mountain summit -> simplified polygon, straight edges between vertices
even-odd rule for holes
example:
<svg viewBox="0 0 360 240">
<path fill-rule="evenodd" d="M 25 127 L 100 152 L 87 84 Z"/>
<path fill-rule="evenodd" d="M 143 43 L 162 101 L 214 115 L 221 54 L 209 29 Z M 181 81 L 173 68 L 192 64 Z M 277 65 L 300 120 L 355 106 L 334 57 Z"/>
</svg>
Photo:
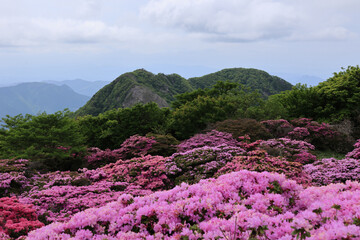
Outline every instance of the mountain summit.
<svg viewBox="0 0 360 240">
<path fill-rule="evenodd" d="M 199 88 L 211 88 L 218 81 L 227 81 L 239 83 L 253 90 L 257 90 L 265 97 L 286 90 L 290 90 L 292 85 L 279 77 L 273 76 L 263 71 L 255 69 L 235 68 L 226 69 L 200 77 L 186 79 L 177 74 L 173 74 L 167 75 L 160 73 L 156 75 L 143 69 L 139 69 L 128 73 L 123 74 L 97 92 L 88 102 L 75 113 L 78 115 L 97 115 L 111 109 L 129 107 L 137 103 L 142 103 L 155 102 L 161 107 L 169 107 L 171 102 L 175 99 L 175 95 L 192 91 Z"/>
</svg>

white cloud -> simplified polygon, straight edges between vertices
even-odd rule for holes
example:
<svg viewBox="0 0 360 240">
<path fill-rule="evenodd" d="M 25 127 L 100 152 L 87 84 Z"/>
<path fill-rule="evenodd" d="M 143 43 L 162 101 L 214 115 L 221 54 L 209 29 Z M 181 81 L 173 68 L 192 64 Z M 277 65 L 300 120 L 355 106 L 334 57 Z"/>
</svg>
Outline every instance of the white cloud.
<svg viewBox="0 0 360 240">
<path fill-rule="evenodd" d="M 23 19 L 19 18 L 11 19 L 0 19 L 0 35 L 2 36 L 0 40 L 0 45 L 7 46 L 30 46 L 58 44 L 93 44 L 100 43 L 123 42 L 138 38 L 138 29 L 127 27 L 122 27 L 107 25 L 104 22 L 96 20 L 89 20 L 59 19 L 49 19 L 41 18 Z"/>
<path fill-rule="evenodd" d="M 308 0 L 299 1 L 295 0 L 290 1 L 270 0 L 224 0 L 220 1 L 212 0 L 151 0 L 147 5 L 142 8 L 141 13 L 142 17 L 164 27 L 180 29 L 186 32 L 197 33 L 206 38 L 217 41 L 255 41 L 267 39 L 306 40 L 341 40 L 346 39 L 354 35 L 346 25 L 348 19 L 347 14 L 354 14 L 354 7 L 358 7 L 360 1 L 350 0 L 331 0 L 327 1 L 321 0 L 318 1 Z"/>
</svg>

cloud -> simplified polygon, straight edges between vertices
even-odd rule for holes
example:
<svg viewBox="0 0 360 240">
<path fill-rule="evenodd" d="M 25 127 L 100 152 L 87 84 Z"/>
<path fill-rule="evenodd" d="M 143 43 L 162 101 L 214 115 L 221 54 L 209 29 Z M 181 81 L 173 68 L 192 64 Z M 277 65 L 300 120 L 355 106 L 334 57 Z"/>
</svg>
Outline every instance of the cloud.
<svg viewBox="0 0 360 240">
<path fill-rule="evenodd" d="M 296 40 L 341 40 L 346 39 L 354 35 L 348 27 L 344 25 L 346 22 L 346 14 L 352 12 L 354 5 L 359 5 L 359 1 L 349 0 L 316 1 L 310 0 L 297 1 L 263 0 L 224 0 L 220 1 L 212 0 L 184 0 L 180 1 L 174 0 L 151 0 L 148 4 L 141 9 L 141 16 L 146 19 L 156 24 L 169 28 L 173 28 L 190 33 L 196 33 L 205 38 L 213 41 L 244 42 L 273 39 Z M 344 12 L 338 13 L 339 8 Z"/>
<path fill-rule="evenodd" d="M 50 19 L 40 18 L 24 19 L 18 18 L 12 19 L 6 18 L 8 19 L 0 19 L 0 34 L 2 37 L 0 40 L 0 45 L 7 46 L 41 46 L 55 44 L 90 44 L 118 42 L 123 42 L 138 38 L 138 29 L 127 27 L 121 27 L 113 25 L 108 25 L 101 21 L 97 20 L 85 20 L 63 19 Z"/>
</svg>

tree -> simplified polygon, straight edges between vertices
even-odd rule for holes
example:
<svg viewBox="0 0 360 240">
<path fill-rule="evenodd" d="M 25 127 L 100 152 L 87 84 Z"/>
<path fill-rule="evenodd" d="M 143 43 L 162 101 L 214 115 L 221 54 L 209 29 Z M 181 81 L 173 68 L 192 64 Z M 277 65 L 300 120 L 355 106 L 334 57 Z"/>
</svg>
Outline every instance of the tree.
<svg viewBox="0 0 360 240">
<path fill-rule="evenodd" d="M 319 118 L 325 119 L 329 121 L 335 122 L 350 118 L 353 119 L 359 115 L 360 111 L 360 70 L 359 66 L 350 66 L 346 69 L 342 68 L 343 71 L 341 71 L 338 73 L 334 73 L 334 76 L 316 86 L 317 92 L 319 93 L 321 101 L 321 107 L 320 114 Z"/>
<path fill-rule="evenodd" d="M 85 149 L 84 138 L 80 132 L 75 120 L 69 117 L 70 113 L 67 109 L 64 111 L 59 111 L 53 114 L 49 114 L 43 113 L 35 116 L 29 115 L 24 116 L 20 115 L 13 117 L 8 116 L 2 120 L 3 124 L 3 134 L 0 134 L 0 152 L 1 158 L 24 158 L 29 159 L 32 163 L 33 167 L 43 170 L 62 170 L 77 169 L 81 164 L 81 154 Z"/>
<path fill-rule="evenodd" d="M 121 108 L 110 110 L 96 116 L 91 116 L 79 117 L 78 122 L 81 130 L 86 137 L 86 141 L 88 146 L 104 149 L 108 148 L 113 149 L 119 148 L 123 141 L 124 141 L 131 136 L 136 134 L 145 135 L 150 132 L 160 133 L 164 133 L 166 130 L 168 118 L 170 111 L 168 108 L 159 108 L 156 103 L 149 103 L 147 104 L 138 104 L 130 108 Z"/>
</svg>

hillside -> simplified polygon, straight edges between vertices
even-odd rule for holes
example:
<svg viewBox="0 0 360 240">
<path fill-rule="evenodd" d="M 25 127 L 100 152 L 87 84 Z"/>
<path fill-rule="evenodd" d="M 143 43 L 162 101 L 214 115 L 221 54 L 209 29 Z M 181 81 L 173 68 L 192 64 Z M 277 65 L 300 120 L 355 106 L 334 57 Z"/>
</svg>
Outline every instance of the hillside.
<svg viewBox="0 0 360 240">
<path fill-rule="evenodd" d="M 33 83 L 24 83 L 14 86 L 0 88 L 0 118 L 8 115 L 12 116 L 20 114 L 36 114 L 40 112 L 46 111 L 47 113 L 51 113 L 68 108 L 72 111 L 76 110 L 81 106 L 86 103 L 89 97 L 76 93 L 69 87 L 65 85 L 57 86 L 52 84 L 35 82 Z"/>
<path fill-rule="evenodd" d="M 76 113 L 78 116 L 85 115 L 97 115 L 111 109 L 118 108 L 129 107 L 137 103 L 147 103 L 152 101 L 157 103 L 161 107 L 168 107 L 173 100 L 175 95 L 201 88 L 210 88 L 218 81 L 228 81 L 240 83 L 254 90 L 259 90 L 264 97 L 281 92 L 282 91 L 291 89 L 292 85 L 279 77 L 272 76 L 263 71 L 254 69 L 235 68 L 231 69 L 225 69 L 218 72 L 195 78 L 191 78 L 187 80 L 176 74 L 167 75 L 160 73 L 156 75 L 143 69 L 141 69 L 128 73 L 123 74 L 109 84 L 104 87 L 95 94 L 88 103 L 79 109 Z"/>
<path fill-rule="evenodd" d="M 156 102 L 161 107 L 168 107 L 170 102 L 174 100 L 174 96 L 178 94 L 193 90 L 189 83 L 182 77 L 176 74 L 167 75 L 160 73 L 156 75 L 143 69 L 139 69 L 132 72 L 123 74 L 109 84 L 104 87 L 93 96 L 90 101 L 76 112 L 77 115 L 97 115 L 110 109 L 128 107 L 140 102 L 141 103 Z"/>
<path fill-rule="evenodd" d="M 104 86 L 110 83 L 111 82 L 105 81 L 88 81 L 80 79 L 74 79 L 74 80 L 54 81 L 46 81 L 47 83 L 51 83 L 60 86 L 65 84 L 75 91 L 75 92 L 80 94 L 83 95 L 91 97 Z"/>
<path fill-rule="evenodd" d="M 232 68 L 228 69 L 224 69 L 215 73 L 209 74 L 201 77 L 197 77 L 188 79 L 188 80 L 194 89 L 203 88 L 208 88 L 214 85 L 218 81 L 227 81 L 239 83 L 245 86 L 249 87 L 253 90 L 258 90 L 262 95 L 266 97 L 270 95 L 276 94 L 282 91 L 289 90 L 292 88 L 292 85 L 288 82 L 276 76 L 272 76 L 266 72 L 261 70 L 254 69 L 238 68 Z"/>
</svg>

